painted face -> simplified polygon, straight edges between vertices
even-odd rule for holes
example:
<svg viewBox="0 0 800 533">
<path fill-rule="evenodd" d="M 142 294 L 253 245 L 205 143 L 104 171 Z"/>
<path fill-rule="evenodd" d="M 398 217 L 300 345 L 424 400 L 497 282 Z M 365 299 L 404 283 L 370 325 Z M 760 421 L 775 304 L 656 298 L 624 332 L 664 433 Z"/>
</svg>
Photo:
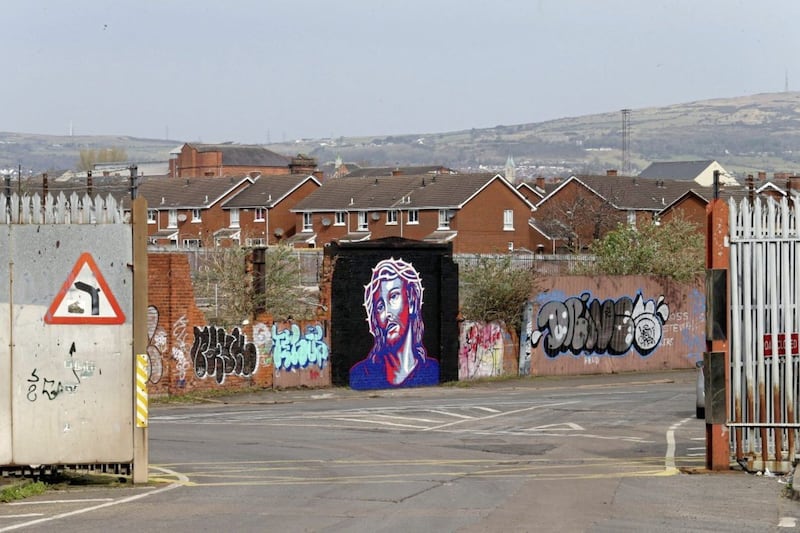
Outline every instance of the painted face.
<svg viewBox="0 0 800 533">
<path fill-rule="evenodd" d="M 374 296 L 373 306 L 378 325 L 385 333 L 387 345 L 395 345 L 403 339 L 408 329 L 409 315 L 409 308 L 407 299 L 405 282 L 399 278 L 381 282 L 380 289 Z"/>
</svg>

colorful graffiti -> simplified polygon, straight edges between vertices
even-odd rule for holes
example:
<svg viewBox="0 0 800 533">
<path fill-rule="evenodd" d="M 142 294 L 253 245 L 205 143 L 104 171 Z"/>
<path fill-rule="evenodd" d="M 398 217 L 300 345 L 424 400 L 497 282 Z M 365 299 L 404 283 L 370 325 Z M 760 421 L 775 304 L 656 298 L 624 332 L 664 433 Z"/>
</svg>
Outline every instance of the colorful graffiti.
<svg viewBox="0 0 800 533">
<path fill-rule="evenodd" d="M 147 310 L 147 322 L 148 344 L 146 350 L 148 358 L 148 382 L 155 384 L 161 380 L 163 373 L 163 363 L 162 359 L 167 343 L 167 334 L 163 327 L 159 327 L 159 312 L 157 308 L 151 305 Z"/>
<path fill-rule="evenodd" d="M 272 356 L 273 342 L 270 329 L 265 323 L 258 322 L 253 325 L 253 343 L 255 344 L 260 363 L 262 366 L 266 367 L 272 364 Z"/>
<path fill-rule="evenodd" d="M 498 376 L 502 374 L 504 348 L 503 329 L 502 325 L 496 322 L 484 323 L 466 321 L 461 324 L 459 356 L 459 380 Z"/>
<path fill-rule="evenodd" d="M 255 345 L 247 340 L 236 326 L 229 334 L 222 327 L 208 326 L 201 328 L 194 326 L 194 340 L 191 350 L 195 373 L 199 378 L 214 377 L 218 384 L 222 384 L 228 375 L 236 375 L 240 377 L 248 377 L 254 374 L 258 365 L 258 357 Z"/>
<path fill-rule="evenodd" d="M 188 324 L 186 317 L 183 314 L 173 325 L 172 332 L 174 343 L 171 352 L 172 359 L 175 361 L 177 374 L 177 386 L 181 388 L 185 387 L 186 383 L 186 371 L 191 367 L 187 357 L 187 352 L 188 346 L 186 341 L 187 333 L 186 329 Z"/>
<path fill-rule="evenodd" d="M 616 300 L 608 299 L 604 300 L 592 299 L 590 293 L 584 293 L 577 297 L 570 297 L 563 301 L 552 300 L 543 304 L 537 317 L 536 330 L 531 333 L 531 344 L 534 348 L 541 343 L 544 351 L 550 358 L 566 353 L 577 355 L 605 354 L 615 356 L 623 355 L 633 349 L 643 356 L 649 355 L 662 341 L 663 328 L 669 317 L 669 308 L 663 296 L 645 301 L 640 293 L 633 299 L 624 296 Z"/>
<path fill-rule="evenodd" d="M 301 369 L 313 364 L 323 368 L 328 359 L 329 349 L 324 340 L 324 330 L 321 324 L 317 323 L 306 325 L 302 334 L 301 329 L 295 322 L 290 322 L 288 327 L 279 328 L 277 324 L 273 324 L 271 329 L 272 343 L 272 357 L 276 371 Z"/>
<path fill-rule="evenodd" d="M 391 258 L 378 262 L 373 269 L 370 281 L 364 288 L 364 305 L 370 332 L 373 337 L 373 346 L 366 358 L 353 365 L 349 371 L 349 386 L 354 389 L 371 389 L 439 384 L 439 360 L 429 357 L 423 342 L 424 324 L 422 316 L 423 290 L 422 281 L 419 274 L 411 264 L 400 259 Z"/>
</svg>

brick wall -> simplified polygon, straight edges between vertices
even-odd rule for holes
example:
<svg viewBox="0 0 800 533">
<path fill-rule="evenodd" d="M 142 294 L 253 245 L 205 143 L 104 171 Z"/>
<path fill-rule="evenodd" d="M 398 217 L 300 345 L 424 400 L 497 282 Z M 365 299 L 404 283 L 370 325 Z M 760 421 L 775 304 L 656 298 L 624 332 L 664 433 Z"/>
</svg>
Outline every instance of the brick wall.
<svg viewBox="0 0 800 533">
<path fill-rule="evenodd" d="M 193 391 L 224 388 L 233 389 L 251 386 L 272 387 L 273 370 L 271 365 L 265 365 L 264 352 L 267 348 L 253 336 L 254 323 L 237 328 L 216 328 L 208 325 L 202 312 L 196 305 L 188 260 L 183 253 L 150 253 L 148 257 L 148 353 L 151 363 L 149 391 L 153 394 L 182 394 Z M 219 350 L 217 346 L 224 346 L 225 350 Z"/>
</svg>

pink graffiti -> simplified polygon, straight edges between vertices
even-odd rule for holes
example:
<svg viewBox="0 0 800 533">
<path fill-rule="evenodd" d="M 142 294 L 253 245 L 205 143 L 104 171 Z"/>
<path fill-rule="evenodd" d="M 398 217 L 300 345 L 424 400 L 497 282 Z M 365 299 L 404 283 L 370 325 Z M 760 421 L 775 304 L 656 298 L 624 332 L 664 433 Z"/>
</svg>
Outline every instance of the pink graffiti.
<svg viewBox="0 0 800 533">
<path fill-rule="evenodd" d="M 464 322 L 461 327 L 459 358 L 459 379 L 470 379 L 481 377 L 499 376 L 502 372 L 502 366 L 504 346 L 502 326 L 496 322 L 485 323 L 471 322 Z"/>
</svg>

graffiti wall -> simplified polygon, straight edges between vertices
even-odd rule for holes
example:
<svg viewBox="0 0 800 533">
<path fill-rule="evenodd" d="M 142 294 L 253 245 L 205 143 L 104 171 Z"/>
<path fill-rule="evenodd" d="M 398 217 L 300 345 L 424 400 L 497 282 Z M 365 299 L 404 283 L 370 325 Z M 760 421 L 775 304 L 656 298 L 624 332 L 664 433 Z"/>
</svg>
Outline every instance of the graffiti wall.
<svg viewBox="0 0 800 533">
<path fill-rule="evenodd" d="M 334 244 L 326 248 L 326 262 L 333 265 L 330 287 L 332 380 L 335 385 L 349 386 L 355 389 L 379 389 L 435 385 L 458 378 L 458 328 L 457 324 L 458 272 L 452 257 L 450 245 L 391 238 L 361 243 Z"/>
<path fill-rule="evenodd" d="M 523 337 L 520 343 L 520 368 L 530 368 L 530 375 L 554 375 L 690 368 L 701 358 L 705 345 L 705 296 L 703 285 L 682 285 L 640 276 L 621 277 L 556 277 L 546 279 L 539 293 L 534 296 L 527 323 L 523 325 Z"/>
<path fill-rule="evenodd" d="M 496 377 L 506 375 L 517 375 L 517 344 L 515 335 L 507 330 L 502 322 L 492 322 L 486 323 L 469 321 L 465 321 L 460 324 L 459 347 L 459 380 L 468 380 L 486 377 Z"/>
<path fill-rule="evenodd" d="M 188 261 L 184 254 L 149 254 L 148 321 L 148 349 L 149 393 L 173 395 L 208 389 L 263 388 L 305 386 L 322 387 L 331 385 L 327 328 L 323 321 L 297 322 L 291 321 L 274 323 L 268 315 L 257 317 L 254 322 L 223 327 L 207 324 L 204 315 L 195 303 Z"/>
<path fill-rule="evenodd" d="M 274 380 L 273 384 L 275 388 L 306 387 L 322 387 L 330 385 L 330 352 L 327 342 L 327 329 L 324 322 L 316 321 L 301 322 L 283 321 L 269 325 L 261 324 L 259 336 L 265 339 L 264 347 L 265 359 L 274 369 Z"/>
</svg>

